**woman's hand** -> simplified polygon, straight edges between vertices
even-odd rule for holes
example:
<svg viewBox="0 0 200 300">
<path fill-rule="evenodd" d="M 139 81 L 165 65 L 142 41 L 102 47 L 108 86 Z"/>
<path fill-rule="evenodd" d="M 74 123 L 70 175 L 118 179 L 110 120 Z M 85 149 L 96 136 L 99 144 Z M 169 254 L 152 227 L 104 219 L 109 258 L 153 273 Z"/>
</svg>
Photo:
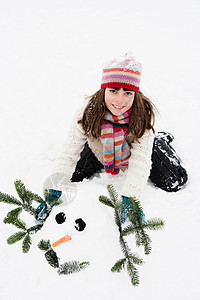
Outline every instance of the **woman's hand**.
<svg viewBox="0 0 200 300">
<path fill-rule="evenodd" d="M 132 212 L 132 207 L 131 209 L 130 201 L 133 201 L 130 198 L 122 195 L 122 203 L 123 203 L 125 207 L 121 210 L 121 220 L 123 224 L 126 221 L 127 217 L 127 209 L 130 212 Z M 145 221 L 145 215 L 143 211 L 141 210 L 140 209 L 141 213 L 141 223 L 142 225 Z"/>
<path fill-rule="evenodd" d="M 49 189 L 48 197 L 46 194 L 45 201 L 47 203 L 43 203 L 38 206 L 36 210 L 36 211 L 38 214 L 36 218 L 36 222 L 39 223 L 44 223 L 48 215 L 47 208 L 48 203 L 51 207 L 53 206 L 55 201 L 56 201 L 61 197 L 62 193 L 62 192 L 57 190 Z"/>
</svg>

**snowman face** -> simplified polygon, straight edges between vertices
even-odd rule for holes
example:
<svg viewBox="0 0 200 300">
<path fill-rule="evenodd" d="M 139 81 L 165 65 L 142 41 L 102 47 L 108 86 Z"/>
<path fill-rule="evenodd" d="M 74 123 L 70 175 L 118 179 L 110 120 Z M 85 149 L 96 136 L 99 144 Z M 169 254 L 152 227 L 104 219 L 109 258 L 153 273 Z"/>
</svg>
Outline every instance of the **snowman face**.
<svg viewBox="0 0 200 300">
<path fill-rule="evenodd" d="M 84 240 L 87 239 L 87 224 L 88 214 L 83 212 L 81 213 L 76 200 L 66 206 L 62 207 L 63 206 L 54 207 L 49 217 L 46 221 L 41 232 L 43 239 L 49 239 L 52 247 L 56 252 L 59 258 L 64 261 L 69 260 L 77 259 L 74 254 L 75 248 L 81 248 L 86 250 L 87 245 Z"/>
<path fill-rule="evenodd" d="M 99 202 L 98 195 L 102 194 L 106 194 L 106 187 L 104 192 L 102 192 L 102 185 L 96 184 L 93 183 L 93 190 L 88 193 L 88 184 L 87 187 L 82 183 L 79 191 L 79 188 L 76 197 L 69 205 L 61 205 L 54 207 L 50 215 L 46 221 L 40 233 L 39 239 L 50 240 L 51 245 L 59 258 L 61 263 L 72 260 L 85 261 L 90 261 L 90 264 L 94 264 L 97 269 L 97 265 L 106 269 L 116 261 L 121 254 L 118 242 L 119 233 L 114 221 L 113 209 L 106 206 Z M 105 261 L 105 265 L 99 265 L 98 261 Z"/>
<path fill-rule="evenodd" d="M 75 224 L 74 226 L 77 231 L 83 231 L 85 229 L 86 225 L 82 218 L 79 218 L 75 220 Z M 56 247 L 63 243 L 64 243 L 71 240 L 71 236 L 67 234 L 52 244 L 52 247 Z M 64 224 L 62 223 L 66 222 L 66 214 L 63 212 L 59 212 L 55 217 L 55 221 L 59 224 Z"/>
</svg>

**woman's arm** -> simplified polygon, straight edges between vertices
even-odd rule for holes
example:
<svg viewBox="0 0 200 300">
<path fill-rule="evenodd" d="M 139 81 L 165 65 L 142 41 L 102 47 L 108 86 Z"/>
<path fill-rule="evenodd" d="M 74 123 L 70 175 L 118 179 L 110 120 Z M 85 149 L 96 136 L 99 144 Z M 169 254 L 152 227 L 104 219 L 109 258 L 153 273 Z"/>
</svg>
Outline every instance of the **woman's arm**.
<svg viewBox="0 0 200 300">
<path fill-rule="evenodd" d="M 150 174 L 151 164 L 151 157 L 153 145 L 154 135 L 152 130 L 146 130 L 145 134 L 139 139 L 140 143 L 135 141 L 131 150 L 131 156 L 129 160 L 129 164 L 124 185 L 123 186 L 121 191 L 121 195 L 128 197 L 136 197 L 140 201 L 142 197 L 142 193 L 147 182 L 147 180 Z"/>
<path fill-rule="evenodd" d="M 82 151 L 87 138 L 84 134 L 84 132 L 80 124 L 77 124 L 77 122 L 82 116 L 82 109 L 76 113 L 75 117 L 74 117 L 70 127 L 68 136 L 64 145 L 61 153 L 56 160 L 55 165 L 52 176 L 53 184 L 55 190 L 65 190 L 75 169 L 78 159 L 79 161 L 81 151 Z"/>
</svg>

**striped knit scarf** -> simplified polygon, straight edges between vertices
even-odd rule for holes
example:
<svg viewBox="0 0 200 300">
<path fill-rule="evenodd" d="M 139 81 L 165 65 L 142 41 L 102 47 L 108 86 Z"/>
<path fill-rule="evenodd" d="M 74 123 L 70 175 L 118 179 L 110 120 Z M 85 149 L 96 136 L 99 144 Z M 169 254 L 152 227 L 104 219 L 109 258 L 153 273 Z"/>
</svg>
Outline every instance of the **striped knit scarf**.
<svg viewBox="0 0 200 300">
<path fill-rule="evenodd" d="M 107 111 L 101 126 L 101 140 L 103 147 L 104 168 L 107 173 L 114 175 L 118 174 L 120 170 L 120 166 L 127 166 L 130 155 L 130 149 L 125 139 L 129 133 L 128 130 L 129 117 L 131 113 L 132 109 L 130 109 L 118 117 L 111 114 L 111 112 Z"/>
</svg>

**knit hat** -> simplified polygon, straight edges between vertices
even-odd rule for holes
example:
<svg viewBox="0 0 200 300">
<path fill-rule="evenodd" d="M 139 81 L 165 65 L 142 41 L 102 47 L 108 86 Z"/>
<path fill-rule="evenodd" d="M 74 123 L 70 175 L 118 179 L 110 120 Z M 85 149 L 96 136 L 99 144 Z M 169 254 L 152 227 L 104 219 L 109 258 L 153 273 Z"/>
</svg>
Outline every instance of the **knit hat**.
<svg viewBox="0 0 200 300">
<path fill-rule="evenodd" d="M 127 52 L 124 56 L 111 60 L 103 66 L 103 72 L 102 79 L 101 88 L 113 87 L 117 87 L 126 88 L 135 91 L 139 91 L 139 88 L 141 76 L 142 66 L 140 62 L 136 61 L 131 52 Z"/>
</svg>

